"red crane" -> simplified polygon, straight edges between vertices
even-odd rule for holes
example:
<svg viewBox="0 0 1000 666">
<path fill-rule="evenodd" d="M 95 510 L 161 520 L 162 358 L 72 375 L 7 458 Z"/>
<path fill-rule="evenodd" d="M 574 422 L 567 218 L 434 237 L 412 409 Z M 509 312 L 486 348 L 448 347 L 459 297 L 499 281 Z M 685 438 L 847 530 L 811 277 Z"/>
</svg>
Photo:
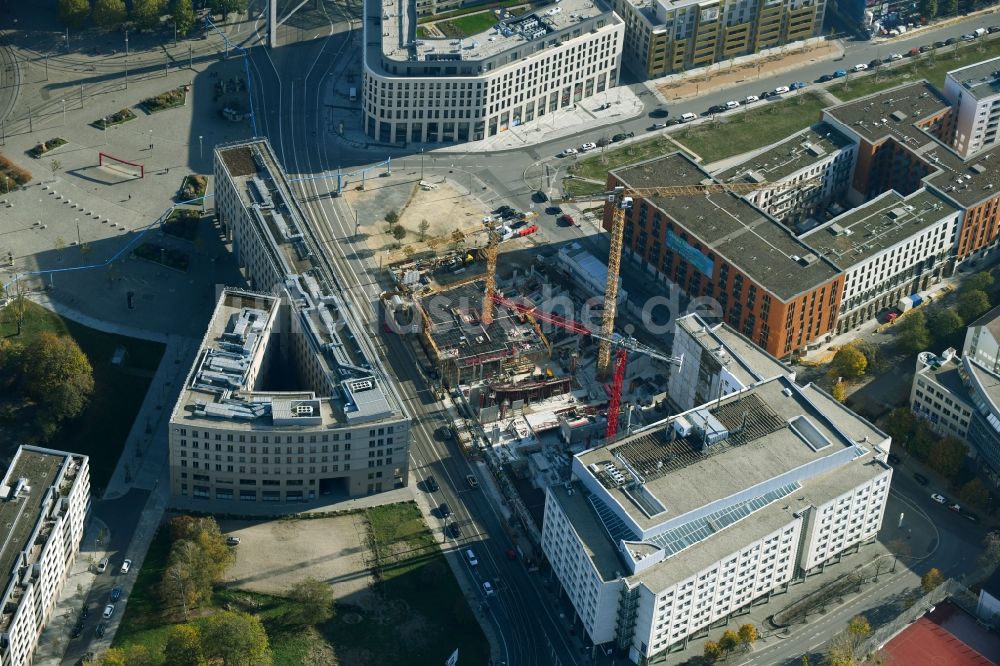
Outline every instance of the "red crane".
<svg viewBox="0 0 1000 666">
<path fill-rule="evenodd" d="M 522 314 L 531 316 L 538 320 L 550 323 L 570 332 L 609 342 L 616 349 L 613 364 L 612 383 L 607 415 L 606 441 L 613 439 L 618 429 L 618 421 L 628 353 L 630 351 L 645 354 L 665 362 L 680 366 L 684 358 L 662 354 L 657 350 L 641 343 L 632 337 L 616 335 L 608 338 L 594 331 L 583 324 L 562 316 L 540 310 L 533 306 L 521 303 L 494 291 L 491 295 L 492 300 Z"/>
</svg>

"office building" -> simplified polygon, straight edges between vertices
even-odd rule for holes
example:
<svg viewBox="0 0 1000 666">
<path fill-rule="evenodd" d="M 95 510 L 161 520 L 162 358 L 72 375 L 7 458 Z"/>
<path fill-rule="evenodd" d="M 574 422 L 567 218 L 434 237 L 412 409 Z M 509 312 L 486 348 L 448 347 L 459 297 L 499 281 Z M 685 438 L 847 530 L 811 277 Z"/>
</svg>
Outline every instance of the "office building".
<svg viewBox="0 0 1000 666">
<path fill-rule="evenodd" d="M 79 551 L 90 503 L 89 460 L 86 456 L 31 446 L 21 446 L 17 450 L 0 483 L 0 522 L 3 526 L 3 541 L 0 547 L 0 569 L 6 576 L 0 613 L 0 662 L 5 666 L 25 666 L 30 664 L 41 633 L 52 617 L 53 610 Z"/>
<path fill-rule="evenodd" d="M 820 35 L 826 4 L 825 0 L 713 0 L 706 2 L 691 0 L 613 0 L 613 9 L 625 20 L 624 57 L 623 64 L 641 78 L 655 78 L 774 48 Z"/>
<path fill-rule="evenodd" d="M 992 309 L 967 326 L 962 355 L 970 358 L 987 370 L 994 373 L 1000 373 L 1000 306 Z"/>
<path fill-rule="evenodd" d="M 837 212 L 836 202 L 846 194 L 854 163 L 856 145 L 828 124 L 819 123 L 757 153 L 735 165 L 713 174 L 718 181 L 729 183 L 786 183 L 787 187 L 780 189 L 762 189 L 743 195 L 747 200 L 799 234 L 817 226 Z"/>
<path fill-rule="evenodd" d="M 784 376 L 794 380 L 796 373 L 723 322 L 710 326 L 697 314 L 690 314 L 676 319 L 671 354 L 684 360 L 680 365 L 671 365 L 667 394 L 676 411 L 687 411 L 695 407 L 745 389 L 767 379 Z"/>
<path fill-rule="evenodd" d="M 488 31 L 461 39 L 417 37 L 416 15 L 409 2 L 390 5 L 377 0 L 365 0 L 362 101 L 364 132 L 375 142 L 397 144 L 477 141 L 574 105 L 617 86 L 624 26 L 622 20 L 601 0 L 565 0 L 537 10 L 501 19 Z"/>
<path fill-rule="evenodd" d="M 836 332 L 843 333 L 873 318 L 883 309 L 894 306 L 903 297 L 925 290 L 943 277 L 954 247 L 959 226 L 960 209 L 934 191 L 925 188 L 905 197 L 890 190 L 801 236 L 802 242 L 843 271 L 844 279 Z"/>
<path fill-rule="evenodd" d="M 350 304 L 343 302 L 330 286 L 333 278 L 314 240 L 307 213 L 297 202 L 267 140 L 254 140 L 215 148 L 215 195 L 218 218 L 233 242 L 233 252 L 254 290 L 223 289 L 184 387 L 171 414 L 169 439 L 171 493 L 204 506 L 206 511 L 239 511 L 240 503 L 319 504 L 388 490 L 408 483 L 409 420 L 365 341 Z"/>
<path fill-rule="evenodd" d="M 953 108 L 955 117 L 952 130 L 951 143 L 959 154 L 966 157 L 997 144 L 997 129 L 1000 124 L 1000 56 L 948 72 L 945 80 L 944 95 Z"/>
<path fill-rule="evenodd" d="M 727 324 L 775 357 L 785 357 L 833 331 L 843 289 L 843 271 L 794 236 L 792 231 L 741 197 L 725 192 L 666 197 L 636 195 L 626 218 L 622 253 L 632 257 L 670 288 L 679 288 L 691 297 L 710 297 L 720 304 Z M 683 154 L 675 153 L 611 171 L 608 186 L 622 185 L 634 189 L 672 185 L 696 185 L 712 180 L 709 174 Z M 605 207 L 604 226 L 610 227 L 612 209 Z"/>
<path fill-rule="evenodd" d="M 873 541 L 881 525 L 892 473 L 885 461 L 890 443 L 889 438 L 813 385 L 800 387 L 787 377 L 775 377 L 648 427 L 619 441 L 580 453 L 573 458 L 571 482 L 547 489 L 541 547 L 588 638 L 597 644 L 614 644 L 636 663 L 645 663 L 685 644 L 691 635 L 738 613 L 810 572 L 817 572 L 846 550 Z"/>
</svg>

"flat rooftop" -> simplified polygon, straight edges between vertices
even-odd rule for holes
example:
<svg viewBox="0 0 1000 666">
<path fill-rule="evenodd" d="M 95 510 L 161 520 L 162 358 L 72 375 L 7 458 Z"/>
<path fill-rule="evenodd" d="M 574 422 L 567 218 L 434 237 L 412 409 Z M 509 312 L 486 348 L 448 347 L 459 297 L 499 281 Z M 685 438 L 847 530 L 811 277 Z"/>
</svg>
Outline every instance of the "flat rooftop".
<svg viewBox="0 0 1000 666">
<path fill-rule="evenodd" d="M 824 118 L 832 118 L 842 123 L 873 144 L 892 139 L 922 161 L 927 171 L 924 182 L 958 205 L 968 209 L 996 196 L 1000 188 L 1000 146 L 980 152 L 964 159 L 931 132 L 938 119 L 946 116 L 950 109 L 949 103 L 937 89 L 925 80 L 899 86 L 823 110 Z"/>
<path fill-rule="evenodd" d="M 61 467 L 70 459 L 70 454 L 55 455 L 20 447 L 0 486 L 0 533 L 2 540 L 0 544 L 0 571 L 5 577 L 4 590 L 9 586 L 10 580 L 16 573 L 16 565 L 19 555 L 31 547 L 30 540 L 41 518 L 40 511 L 46 494 L 57 478 Z M 18 482 L 22 479 L 26 480 L 23 484 Z"/>
<path fill-rule="evenodd" d="M 960 371 L 962 364 L 962 359 L 956 356 L 949 358 L 934 355 L 926 366 L 916 374 L 927 377 L 948 390 L 956 398 L 967 406 L 971 408 L 973 404 L 967 399 L 968 391 L 962 379 Z"/>
<path fill-rule="evenodd" d="M 799 387 L 782 376 L 674 417 L 652 429 L 577 455 L 578 462 L 605 487 L 608 493 L 642 530 L 651 530 L 692 511 L 764 483 L 807 464 L 834 455 L 865 440 L 869 449 L 887 438 L 873 426 L 812 387 Z M 628 479 L 626 465 L 643 477 L 642 494 L 615 477 L 615 472 Z M 702 422 L 705 438 L 692 426 Z M 678 428 L 688 427 L 690 435 L 679 434 Z M 663 508 L 658 514 L 650 510 Z"/>
<path fill-rule="evenodd" d="M 559 34 L 593 18 L 607 14 L 610 21 L 615 20 L 609 7 L 601 0 L 557 0 L 527 3 L 527 11 L 516 15 L 505 10 L 486 10 L 495 16 L 496 22 L 487 30 L 463 39 L 416 37 L 416 12 L 412 10 L 413 0 L 369 0 L 365 3 L 370 29 L 382 29 L 381 55 L 400 62 L 431 61 L 444 65 L 485 59 L 515 48 L 522 50 L 524 57 L 547 46 L 559 45 L 562 40 Z M 379 44 L 377 40 L 371 40 L 368 45 Z"/>
<path fill-rule="evenodd" d="M 800 239 L 836 266 L 845 271 L 858 264 L 938 223 L 948 217 L 957 215 L 959 208 L 936 193 L 925 189 L 921 189 L 906 198 L 892 189 L 867 202 L 840 215 L 821 226 L 802 235 Z"/>
<path fill-rule="evenodd" d="M 753 183 L 767 181 L 776 182 L 827 159 L 833 154 L 852 143 L 849 139 L 827 123 L 818 123 L 756 154 L 749 159 L 737 165 L 714 174 L 717 179 L 724 182 L 748 182 Z"/>
<path fill-rule="evenodd" d="M 724 322 L 709 327 L 697 314 L 690 314 L 678 319 L 677 324 L 691 336 L 706 351 L 714 355 L 719 362 L 744 385 L 748 386 L 762 380 L 778 376 L 787 376 L 794 373 L 791 369 L 740 334 Z M 720 354 L 720 350 L 726 351 L 724 355 Z"/>
<path fill-rule="evenodd" d="M 485 286 L 480 280 L 443 290 L 423 300 L 423 310 L 431 327 L 430 336 L 438 350 L 440 359 L 454 359 L 459 367 L 478 363 L 477 359 L 488 360 L 544 347 L 545 342 L 536 329 L 525 317 L 498 304 L 494 304 L 493 321 L 489 326 L 485 326 L 481 319 L 482 300 Z"/>
<path fill-rule="evenodd" d="M 1000 90 L 1000 56 L 948 72 L 947 76 L 978 98 L 982 98 L 997 94 Z"/>
<path fill-rule="evenodd" d="M 839 274 L 838 269 L 825 259 L 816 256 L 783 225 L 738 196 L 728 193 L 706 193 L 701 195 L 651 196 L 645 198 L 707 246 L 707 264 L 713 273 L 717 271 L 720 258 L 736 267 L 766 289 L 785 301 L 834 280 Z M 611 171 L 626 186 L 634 188 L 703 184 L 713 180 L 711 176 L 683 154 L 679 152 Z"/>
<path fill-rule="evenodd" d="M 973 381 L 977 384 L 981 391 L 992 403 L 993 412 L 1000 413 L 1000 376 L 992 372 L 985 368 L 970 357 L 962 357 L 963 367 Z M 967 390 L 963 383 L 958 395 L 963 396 L 967 395 Z"/>
</svg>

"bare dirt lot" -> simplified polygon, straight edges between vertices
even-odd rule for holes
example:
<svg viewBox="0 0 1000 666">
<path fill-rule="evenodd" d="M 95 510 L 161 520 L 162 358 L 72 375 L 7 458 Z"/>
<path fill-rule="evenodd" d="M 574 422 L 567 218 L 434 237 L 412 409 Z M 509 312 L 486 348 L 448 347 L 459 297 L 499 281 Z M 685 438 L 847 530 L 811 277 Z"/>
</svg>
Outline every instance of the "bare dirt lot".
<svg viewBox="0 0 1000 666">
<path fill-rule="evenodd" d="M 226 582 L 229 586 L 272 594 L 283 594 L 297 582 L 309 577 L 328 582 L 332 586 L 335 599 L 364 607 L 371 603 L 369 566 L 366 562 L 367 540 L 364 515 L 360 512 L 342 516 L 304 520 L 240 521 L 222 521 L 223 532 L 241 537 L 241 543 L 237 548 L 236 563 L 227 571 Z"/>
</svg>

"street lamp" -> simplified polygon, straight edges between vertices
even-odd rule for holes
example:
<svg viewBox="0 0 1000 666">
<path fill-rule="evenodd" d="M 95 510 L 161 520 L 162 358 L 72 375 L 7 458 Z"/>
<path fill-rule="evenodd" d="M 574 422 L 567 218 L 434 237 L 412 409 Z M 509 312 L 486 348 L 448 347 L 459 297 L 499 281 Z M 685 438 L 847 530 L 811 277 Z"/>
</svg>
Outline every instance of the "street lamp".
<svg viewBox="0 0 1000 666">
<path fill-rule="evenodd" d="M 173 21 L 174 39 L 174 45 L 176 48 L 177 44 L 177 30 L 176 21 Z"/>
<path fill-rule="evenodd" d="M 203 159 L 203 135 L 199 135 L 199 160 Z"/>
<path fill-rule="evenodd" d="M 152 156 L 153 147 L 154 149 L 153 136 L 153 129 L 149 129 L 149 137 L 150 141 L 149 145 L 150 153 Z"/>
<path fill-rule="evenodd" d="M 79 218 L 75 218 L 76 228 L 78 240 L 77 242 L 78 246 L 82 245 L 80 230 L 79 223 Z"/>
<path fill-rule="evenodd" d="M 61 99 L 62 105 L 62 114 L 63 126 L 66 126 L 66 101 L 65 99 Z"/>
<path fill-rule="evenodd" d="M 128 31 L 126 28 L 124 32 L 125 52 L 125 57 L 127 60 L 128 54 L 129 56 L 128 39 Z"/>
</svg>

